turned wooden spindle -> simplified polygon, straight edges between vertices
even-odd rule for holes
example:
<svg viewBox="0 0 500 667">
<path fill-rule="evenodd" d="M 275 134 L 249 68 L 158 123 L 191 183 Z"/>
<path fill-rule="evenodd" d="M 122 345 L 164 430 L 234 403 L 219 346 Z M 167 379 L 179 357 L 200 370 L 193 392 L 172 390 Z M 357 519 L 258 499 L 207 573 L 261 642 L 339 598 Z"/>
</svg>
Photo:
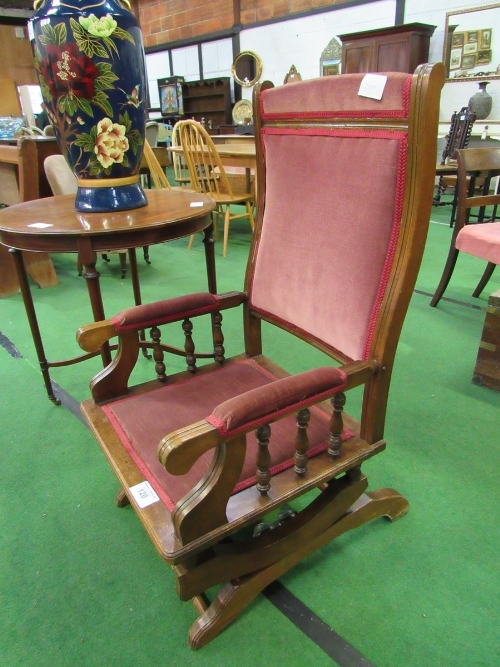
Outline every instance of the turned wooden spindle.
<svg viewBox="0 0 500 667">
<path fill-rule="evenodd" d="M 160 344 L 161 342 L 161 331 L 157 326 L 153 326 L 150 331 L 150 334 L 153 345 L 153 358 L 155 362 L 155 370 L 157 375 L 157 379 L 163 382 L 165 382 L 167 378 L 166 375 L 166 367 L 164 361 L 164 354 Z"/>
<path fill-rule="evenodd" d="M 333 411 L 330 423 L 330 432 L 328 453 L 334 457 L 339 456 L 342 442 L 343 423 L 342 412 L 347 398 L 343 392 L 337 392 L 331 399 L 331 403 Z"/>
<path fill-rule="evenodd" d="M 218 311 L 213 313 L 212 319 L 213 329 L 214 355 L 214 360 L 220 364 L 224 363 L 225 357 L 225 350 L 223 345 L 224 339 L 222 331 L 222 314 Z"/>
<path fill-rule="evenodd" d="M 196 358 L 194 354 L 195 346 L 192 337 L 193 324 L 187 317 L 182 324 L 182 328 L 184 332 L 185 338 L 184 348 L 185 352 L 187 367 L 188 371 L 192 373 L 196 372 Z"/>
<path fill-rule="evenodd" d="M 307 453 L 309 446 L 309 440 L 307 432 L 307 429 L 310 418 L 310 413 L 309 409 L 305 408 L 296 413 L 297 430 L 295 442 L 294 467 L 296 474 L 302 476 L 306 473 L 308 460 Z"/>
<path fill-rule="evenodd" d="M 259 447 L 257 457 L 257 471 L 256 475 L 257 483 L 257 488 L 262 495 L 266 495 L 270 487 L 270 480 L 271 476 L 270 471 L 270 456 L 268 446 L 271 433 L 270 425 L 266 424 L 256 429 L 256 436 Z"/>
</svg>

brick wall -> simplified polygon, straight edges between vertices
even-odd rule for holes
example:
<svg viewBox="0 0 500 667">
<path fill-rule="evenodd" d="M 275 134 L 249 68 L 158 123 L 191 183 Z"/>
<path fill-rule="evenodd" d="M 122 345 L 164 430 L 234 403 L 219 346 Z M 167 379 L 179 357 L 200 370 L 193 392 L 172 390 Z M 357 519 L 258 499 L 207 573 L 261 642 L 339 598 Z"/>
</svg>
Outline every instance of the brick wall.
<svg viewBox="0 0 500 667">
<path fill-rule="evenodd" d="M 231 29 L 235 22 L 235 12 L 240 5 L 240 22 L 243 26 L 308 10 L 344 4 L 347 0 L 138 0 L 138 13 L 146 47 L 165 46 L 177 41 L 203 37 L 205 35 Z"/>
</svg>

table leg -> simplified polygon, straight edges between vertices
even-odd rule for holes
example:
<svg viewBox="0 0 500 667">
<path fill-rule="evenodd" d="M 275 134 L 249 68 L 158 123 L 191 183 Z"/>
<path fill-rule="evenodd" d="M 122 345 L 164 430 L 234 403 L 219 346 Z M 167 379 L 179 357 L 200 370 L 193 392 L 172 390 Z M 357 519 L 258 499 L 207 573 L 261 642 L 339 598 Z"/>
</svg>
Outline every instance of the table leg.
<svg viewBox="0 0 500 667">
<path fill-rule="evenodd" d="M 100 321 L 105 319 L 104 309 L 100 287 L 99 278 L 100 274 L 96 267 L 96 261 L 95 254 L 90 244 L 87 246 L 82 243 L 79 247 L 78 253 L 80 262 L 84 267 L 83 277 L 87 281 L 87 285 L 94 321 Z M 107 343 L 101 347 L 100 352 L 104 367 L 111 363 L 111 356 L 109 346 Z"/>
<path fill-rule="evenodd" d="M 205 254 L 207 271 L 208 287 L 210 293 L 217 294 L 215 259 L 214 241 L 213 234 L 213 222 L 208 227 L 203 230 L 204 237 L 203 241 L 205 248 Z"/>
<path fill-rule="evenodd" d="M 130 268 L 130 271 L 132 282 L 134 298 L 134 302 L 136 306 L 141 305 L 142 301 L 140 287 L 138 272 L 136 252 L 136 248 L 129 248 L 128 252 Z M 140 331 L 140 341 L 145 342 L 146 340 L 145 330 L 144 329 Z M 151 357 L 146 348 L 142 348 L 143 356 L 150 360 Z"/>
<path fill-rule="evenodd" d="M 46 358 L 40 331 L 36 315 L 30 287 L 28 282 L 26 270 L 24 263 L 22 252 L 13 248 L 8 251 L 12 254 L 15 264 L 18 278 L 25 308 L 41 371 L 49 399 L 57 405 L 60 405 L 60 400 L 56 398 L 54 394 L 48 369 L 48 362 Z"/>
</svg>

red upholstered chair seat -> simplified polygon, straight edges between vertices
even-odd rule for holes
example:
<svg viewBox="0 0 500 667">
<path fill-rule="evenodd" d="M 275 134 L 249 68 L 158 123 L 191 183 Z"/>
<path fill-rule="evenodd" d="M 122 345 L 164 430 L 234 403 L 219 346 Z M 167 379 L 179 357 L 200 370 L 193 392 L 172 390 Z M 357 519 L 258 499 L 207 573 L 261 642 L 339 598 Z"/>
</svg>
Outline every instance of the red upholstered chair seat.
<svg viewBox="0 0 500 667">
<path fill-rule="evenodd" d="M 457 236 L 456 243 L 456 248 L 459 250 L 483 259 L 500 266 L 500 224 L 491 223 L 487 223 L 482 225 L 467 226 L 462 229 Z"/>
<path fill-rule="evenodd" d="M 191 490 L 207 471 L 213 455 L 211 452 L 204 454 L 186 475 L 175 476 L 168 473 L 158 460 L 158 446 L 166 434 L 208 417 L 216 406 L 235 396 L 270 383 L 277 378 L 251 360 L 245 360 L 219 368 L 202 376 L 191 377 L 178 384 L 162 386 L 148 393 L 129 396 L 102 407 L 125 447 L 168 509 L 172 511 L 176 503 Z M 276 422 L 272 427 L 271 470 L 272 475 L 294 465 L 294 443 L 297 426 L 293 415 Z M 328 448 L 329 418 L 319 407 L 311 410 L 311 417 L 308 428 L 309 444 L 308 456 L 313 456 Z M 255 438 L 249 436 L 247 440 L 247 454 L 236 492 L 255 484 L 257 445 Z M 344 379 L 339 371 L 338 377 L 340 389 Z M 344 438 L 352 436 L 351 432 L 344 430 Z M 193 400 L 192 391 L 196 392 L 196 401 Z"/>
</svg>

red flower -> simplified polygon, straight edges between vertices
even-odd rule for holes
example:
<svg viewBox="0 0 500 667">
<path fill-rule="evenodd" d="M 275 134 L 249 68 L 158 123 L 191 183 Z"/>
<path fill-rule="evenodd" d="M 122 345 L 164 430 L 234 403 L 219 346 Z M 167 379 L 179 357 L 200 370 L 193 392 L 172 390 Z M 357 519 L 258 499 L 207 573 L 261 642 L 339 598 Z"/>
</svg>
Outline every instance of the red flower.
<svg viewBox="0 0 500 667">
<path fill-rule="evenodd" d="M 87 99 L 93 99 L 95 91 L 95 80 L 99 75 L 99 71 L 90 58 L 79 51 L 76 43 L 68 43 L 61 47 L 53 45 L 47 45 L 45 49 L 45 57 L 40 66 L 41 73 L 52 95 L 56 99 L 71 92 L 75 96 Z"/>
</svg>

